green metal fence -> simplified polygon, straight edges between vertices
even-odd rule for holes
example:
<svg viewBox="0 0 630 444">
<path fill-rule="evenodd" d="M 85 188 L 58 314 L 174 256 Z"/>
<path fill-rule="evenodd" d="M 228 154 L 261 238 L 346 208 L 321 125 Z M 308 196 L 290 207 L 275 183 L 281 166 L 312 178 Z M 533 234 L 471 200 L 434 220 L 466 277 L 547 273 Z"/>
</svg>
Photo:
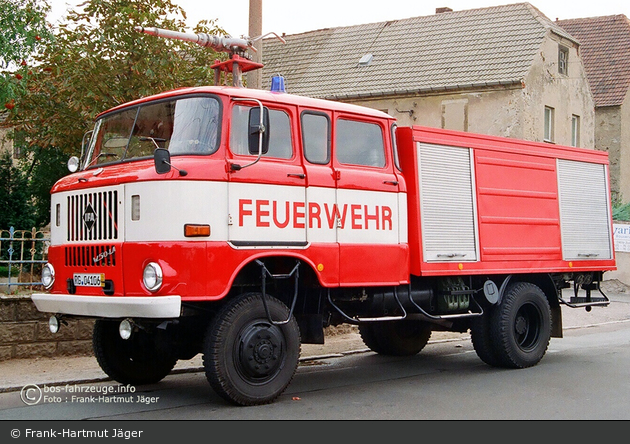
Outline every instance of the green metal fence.
<svg viewBox="0 0 630 444">
<path fill-rule="evenodd" d="M 21 289 L 33 290 L 42 288 L 41 279 L 41 266 L 47 262 L 48 248 L 50 244 L 50 232 L 34 228 L 30 230 L 16 230 L 12 227 L 7 230 L 0 229 L 0 293 L 14 294 Z"/>
</svg>

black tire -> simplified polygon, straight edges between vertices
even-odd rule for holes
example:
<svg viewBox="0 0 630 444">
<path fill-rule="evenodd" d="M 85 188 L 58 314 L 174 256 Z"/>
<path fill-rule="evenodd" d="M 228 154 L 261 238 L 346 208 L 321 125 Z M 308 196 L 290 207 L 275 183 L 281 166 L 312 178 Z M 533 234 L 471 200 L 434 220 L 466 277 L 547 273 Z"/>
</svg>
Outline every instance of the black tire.
<svg viewBox="0 0 630 444">
<path fill-rule="evenodd" d="M 261 293 L 247 293 L 229 302 L 216 314 L 208 329 L 205 340 L 203 361 L 207 380 L 218 395 L 235 405 L 258 405 L 271 403 L 282 394 L 291 381 L 297 368 L 300 352 L 300 335 L 298 325 L 293 315 L 287 324 L 275 325 L 269 322 L 264 307 Z M 267 296 L 267 304 L 273 321 L 285 321 L 290 313 L 288 307 L 277 299 Z"/>
<path fill-rule="evenodd" d="M 502 366 L 509 368 L 524 368 L 534 366 L 540 362 L 547 350 L 551 336 L 551 312 L 549 303 L 543 291 L 537 286 L 531 283 L 519 282 L 509 287 L 502 299 L 501 303 L 491 315 L 491 332 L 495 346 L 495 353 Z"/>
<path fill-rule="evenodd" d="M 411 356 L 417 354 L 425 347 L 429 340 L 431 335 L 431 329 L 429 325 L 421 321 L 406 321 L 392 321 L 374 322 L 359 324 L 359 333 L 365 345 L 373 351 L 379 354 L 394 356 Z"/>
<path fill-rule="evenodd" d="M 121 338 L 118 329 L 119 321 L 95 320 L 93 335 L 93 348 L 95 356 L 102 370 L 113 379 L 122 384 L 139 385 L 157 383 L 170 373 L 177 361 L 172 351 L 168 348 L 166 338 L 162 337 L 163 332 L 156 331 L 150 332 L 141 329 L 133 333 L 127 341 Z"/>
<path fill-rule="evenodd" d="M 493 343 L 491 331 L 491 311 L 493 307 L 486 309 L 483 315 L 474 318 L 471 322 L 471 338 L 472 344 L 479 358 L 485 363 L 494 367 L 501 367 L 503 366 L 496 349 L 496 345 Z"/>
</svg>

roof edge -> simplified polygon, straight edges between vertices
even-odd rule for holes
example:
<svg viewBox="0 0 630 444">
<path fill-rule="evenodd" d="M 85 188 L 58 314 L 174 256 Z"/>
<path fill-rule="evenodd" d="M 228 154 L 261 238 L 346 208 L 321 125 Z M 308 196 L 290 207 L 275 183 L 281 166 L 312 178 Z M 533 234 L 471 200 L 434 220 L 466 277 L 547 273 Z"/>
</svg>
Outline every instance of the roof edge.
<svg viewBox="0 0 630 444">
<path fill-rule="evenodd" d="M 321 97 L 326 100 L 336 100 L 359 99 L 379 98 L 391 96 L 427 94 L 439 94 L 454 91 L 468 91 L 480 89 L 490 89 L 500 87 L 503 89 L 521 89 L 525 87 L 523 79 L 518 80 L 483 82 L 472 84 L 451 85 L 438 87 L 429 87 L 413 88 L 402 90 L 392 90 L 373 93 L 373 92 L 350 94 L 340 94 L 325 96 Z"/>
</svg>

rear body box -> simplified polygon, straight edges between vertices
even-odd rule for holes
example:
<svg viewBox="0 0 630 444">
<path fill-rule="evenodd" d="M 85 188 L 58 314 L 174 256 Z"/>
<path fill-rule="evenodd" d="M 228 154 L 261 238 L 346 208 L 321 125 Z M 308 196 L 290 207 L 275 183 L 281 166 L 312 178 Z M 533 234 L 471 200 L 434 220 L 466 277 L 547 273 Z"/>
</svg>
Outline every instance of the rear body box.
<svg viewBox="0 0 630 444">
<path fill-rule="evenodd" d="M 605 271 L 615 269 L 607 152 L 423 127 L 411 127 L 397 129 L 397 142 L 408 194 L 410 273 L 419 276 Z"/>
</svg>

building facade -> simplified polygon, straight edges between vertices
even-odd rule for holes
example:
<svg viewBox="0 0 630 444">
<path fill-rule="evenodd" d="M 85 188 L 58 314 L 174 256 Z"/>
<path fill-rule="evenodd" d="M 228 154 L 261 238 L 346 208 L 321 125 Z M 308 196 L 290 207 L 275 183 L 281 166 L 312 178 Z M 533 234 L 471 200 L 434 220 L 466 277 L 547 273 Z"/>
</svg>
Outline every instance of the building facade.
<svg viewBox="0 0 630 444">
<path fill-rule="evenodd" d="M 630 85 L 630 20 L 624 15 L 598 17 L 564 20 L 556 22 L 580 41 L 581 54 L 594 100 L 595 108 L 595 148 L 609 152 L 611 178 L 611 187 L 613 198 L 625 203 L 630 202 L 630 100 L 627 95 Z"/>
<path fill-rule="evenodd" d="M 397 118 L 400 125 L 420 125 L 583 147 L 594 148 L 594 105 L 579 51 L 579 42 L 564 29 L 550 20 L 528 2 L 509 5 L 461 11 L 442 8 L 434 15 L 370 24 L 327 29 L 285 36 L 286 44 L 271 39 L 264 42 L 263 57 L 263 88 L 269 88 L 271 76 L 283 75 L 289 93 L 359 104 L 382 110 Z"/>
</svg>

